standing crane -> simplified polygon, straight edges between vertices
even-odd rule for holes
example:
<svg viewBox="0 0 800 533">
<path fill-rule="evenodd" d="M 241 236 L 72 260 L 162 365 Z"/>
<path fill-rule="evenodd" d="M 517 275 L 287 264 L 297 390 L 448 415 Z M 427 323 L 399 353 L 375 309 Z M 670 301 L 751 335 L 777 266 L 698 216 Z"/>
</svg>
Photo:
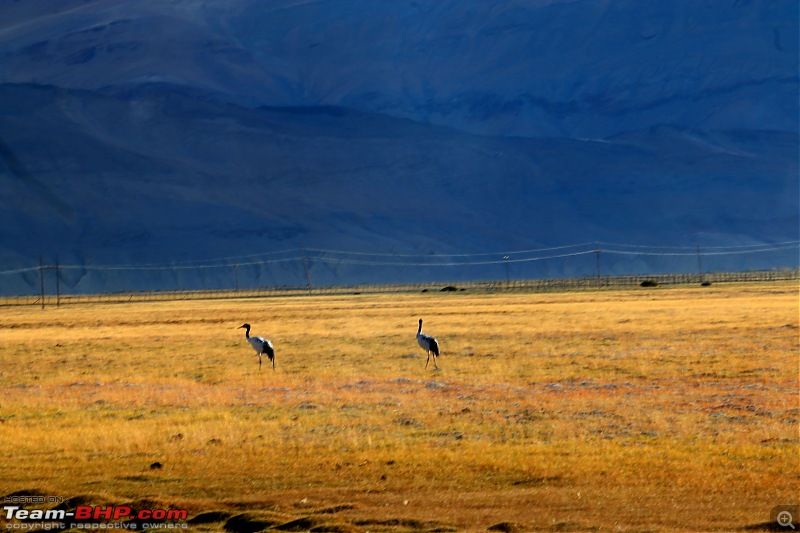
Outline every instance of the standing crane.
<svg viewBox="0 0 800 533">
<path fill-rule="evenodd" d="M 433 354 L 433 360 L 435 368 L 439 368 L 436 362 L 436 357 L 439 356 L 439 347 L 436 339 L 422 333 L 422 328 L 423 320 L 419 318 L 419 328 L 416 336 L 419 346 L 424 350 L 426 350 L 428 356 L 425 367 L 426 369 L 430 360 L 431 354 Z"/>
<path fill-rule="evenodd" d="M 261 369 L 262 359 L 262 355 L 266 355 L 272 363 L 273 371 L 275 368 L 275 354 L 273 345 L 269 340 L 258 336 L 251 337 L 250 334 L 251 325 L 246 323 L 236 329 L 246 328 L 246 332 L 245 335 L 247 340 L 256 352 L 259 359 L 259 369 Z"/>
</svg>

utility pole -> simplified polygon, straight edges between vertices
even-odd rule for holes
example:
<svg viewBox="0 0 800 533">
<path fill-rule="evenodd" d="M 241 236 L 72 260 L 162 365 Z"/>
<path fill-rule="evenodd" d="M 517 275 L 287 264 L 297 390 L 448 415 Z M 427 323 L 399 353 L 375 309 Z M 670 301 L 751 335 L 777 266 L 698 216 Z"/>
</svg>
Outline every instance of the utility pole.
<svg viewBox="0 0 800 533">
<path fill-rule="evenodd" d="M 238 264 L 234 264 L 233 267 L 234 273 L 235 287 L 235 291 L 238 292 L 239 290 L 239 285 L 238 268 Z"/>
<path fill-rule="evenodd" d="M 39 271 L 40 275 L 40 297 L 41 309 L 44 309 L 45 305 L 44 300 L 44 281 L 43 276 L 44 270 L 43 259 L 40 254 L 40 267 Z"/>
<path fill-rule="evenodd" d="M 596 276 L 599 282 L 600 275 L 601 271 L 600 266 L 600 257 L 601 251 L 599 247 L 599 243 L 597 243 L 598 247 L 597 248 L 594 252 L 596 256 Z"/>
<path fill-rule="evenodd" d="M 308 289 L 310 295 L 312 288 L 307 261 L 307 258 L 305 254 L 304 249 L 301 248 L 301 257 L 302 261 Z"/>
<path fill-rule="evenodd" d="M 508 262 L 510 258 L 508 255 L 504 255 L 503 258 L 505 265 L 506 275 L 507 285 L 507 289 L 510 285 L 509 264 Z"/>
<path fill-rule="evenodd" d="M 55 264 L 56 278 L 56 306 L 59 307 L 60 305 L 60 275 L 59 260 L 57 255 L 56 258 Z"/>
<path fill-rule="evenodd" d="M 698 244 L 696 248 L 697 255 L 698 269 L 698 273 L 701 284 L 703 280 L 702 269 L 702 259 L 700 247 Z"/>
</svg>

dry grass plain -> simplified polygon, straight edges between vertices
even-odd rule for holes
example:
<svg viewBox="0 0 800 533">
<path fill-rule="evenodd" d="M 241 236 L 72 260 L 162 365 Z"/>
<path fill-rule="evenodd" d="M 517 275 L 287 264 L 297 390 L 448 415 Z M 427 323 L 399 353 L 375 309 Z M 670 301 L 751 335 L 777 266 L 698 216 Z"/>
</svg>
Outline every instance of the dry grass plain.
<svg viewBox="0 0 800 533">
<path fill-rule="evenodd" d="M 443 293 L 270 298 L 39 307 L 0 307 L 0 495 L 29 490 L 91 503 L 189 509 L 190 528 L 199 531 L 255 531 L 275 525 L 286 530 L 345 531 L 449 531 L 497 529 L 503 531 L 725 531 L 763 528 L 774 505 L 797 502 L 799 481 L 798 282 L 727 286 L 658 288 L 592 292 L 507 294 Z M 275 343 L 277 368 L 259 367 L 239 325 L 245 322 Z M 424 370 L 425 359 L 414 338 L 419 317 L 441 344 L 440 370 Z"/>
</svg>

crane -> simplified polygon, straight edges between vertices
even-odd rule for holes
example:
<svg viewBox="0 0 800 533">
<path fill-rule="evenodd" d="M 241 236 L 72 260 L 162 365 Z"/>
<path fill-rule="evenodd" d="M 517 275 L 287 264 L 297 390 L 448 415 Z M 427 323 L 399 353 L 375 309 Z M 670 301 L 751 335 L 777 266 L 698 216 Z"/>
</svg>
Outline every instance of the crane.
<svg viewBox="0 0 800 533">
<path fill-rule="evenodd" d="M 422 333 L 422 328 L 423 320 L 419 318 L 419 328 L 416 336 L 419 346 L 424 350 L 426 350 L 428 356 L 425 367 L 426 369 L 430 360 L 431 354 L 433 354 L 433 360 L 435 368 L 439 368 L 436 362 L 436 357 L 439 356 L 439 346 L 436 339 Z"/>
<path fill-rule="evenodd" d="M 259 358 L 259 369 L 261 369 L 262 359 L 262 355 L 266 355 L 272 363 L 273 371 L 275 368 L 275 354 L 273 345 L 269 340 L 258 336 L 251 337 L 250 334 L 251 325 L 246 323 L 236 329 L 246 328 L 245 336 L 247 340 L 256 352 Z"/>
</svg>

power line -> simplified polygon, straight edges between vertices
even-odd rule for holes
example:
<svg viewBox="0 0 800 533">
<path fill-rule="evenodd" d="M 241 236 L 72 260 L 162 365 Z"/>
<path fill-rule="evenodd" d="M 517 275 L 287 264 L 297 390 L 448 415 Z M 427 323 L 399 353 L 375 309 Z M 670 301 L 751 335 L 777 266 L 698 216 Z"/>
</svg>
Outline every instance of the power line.
<svg viewBox="0 0 800 533">
<path fill-rule="evenodd" d="M 798 246 L 797 244 L 794 245 L 788 245 L 757 249 L 745 249 L 739 250 L 710 252 L 704 251 L 698 253 L 703 256 L 715 256 L 734 255 L 749 254 L 792 249 Z M 611 254 L 622 255 L 666 256 L 676 257 L 685 256 L 697 256 L 698 252 L 696 249 L 692 251 L 682 252 L 657 252 L 635 251 L 603 249 L 602 252 Z"/>
<path fill-rule="evenodd" d="M 775 243 L 722 246 L 705 246 L 701 252 L 697 247 L 662 246 L 593 242 L 514 251 L 447 254 L 403 254 L 308 248 L 296 248 L 258 254 L 222 257 L 213 259 L 180 261 L 168 264 L 78 265 L 59 265 L 58 270 L 101 271 L 165 271 L 234 268 L 296 262 L 304 262 L 306 270 L 309 262 L 378 266 L 438 267 L 494 265 L 514 263 L 525 263 L 603 253 L 618 255 L 668 257 L 699 256 L 721 256 L 763 253 L 793 249 L 800 247 L 800 241 L 784 241 Z M 11 275 L 56 268 L 43 264 L 39 266 L 18 268 L 0 271 L 0 275 Z M 577 248 L 586 249 L 566 253 L 538 255 L 542 253 Z M 290 257 L 274 257 L 292 253 Z M 483 259 L 493 256 L 497 259 Z M 312 252 L 321 255 L 308 255 Z"/>
<path fill-rule="evenodd" d="M 137 267 L 157 269 L 162 268 L 176 268 L 180 266 L 197 267 L 217 267 L 237 265 L 255 264 L 265 262 L 291 260 L 295 260 L 295 257 L 278 260 L 259 260 L 255 258 L 263 256 L 272 256 L 290 253 L 299 254 L 300 249 L 294 248 L 273 252 L 266 252 L 255 254 L 222 257 L 218 258 L 176 261 L 168 264 L 160 263 L 148 263 L 133 265 Z M 129 265 L 97 265 L 92 268 L 115 269 Z M 83 266 L 69 265 L 61 268 L 88 268 Z M 251 261 L 243 262 L 234 260 L 247 258 Z M 223 261 L 225 263 L 216 264 Z"/>
<path fill-rule="evenodd" d="M 670 249 L 675 250 L 695 250 L 697 245 L 691 246 L 664 246 L 627 244 L 613 243 L 597 242 L 596 245 L 601 245 L 609 247 L 658 249 L 662 249 L 666 250 Z M 783 242 L 741 245 L 711 246 L 702 246 L 703 249 L 739 249 L 767 247 L 787 245 L 798 246 L 800 241 L 783 241 Z"/>
<path fill-rule="evenodd" d="M 27 268 L 13 269 L 15 270 L 0 271 L 0 275 L 18 274 L 20 273 L 31 272 L 39 270 L 39 267 L 25 267 Z"/>
<path fill-rule="evenodd" d="M 582 243 L 580 244 L 566 245 L 535 249 L 525 250 L 475 253 L 447 254 L 438 254 L 435 256 L 428 254 L 409 254 L 387 253 L 365 252 L 334 250 L 325 249 L 305 248 L 306 251 L 319 252 L 319 253 L 349 255 L 387 257 L 416 257 L 420 258 L 439 257 L 469 257 L 492 256 L 518 255 L 573 248 L 585 247 L 594 243 Z"/>
<path fill-rule="evenodd" d="M 416 262 L 400 261 L 396 262 L 388 261 L 368 261 L 353 259 L 323 259 L 323 262 L 327 261 L 339 264 L 353 264 L 383 266 L 427 266 L 431 267 L 452 266 L 465 266 L 488 265 L 530 262 L 551 259 L 570 257 L 594 253 L 594 251 L 581 251 L 579 252 L 538 257 L 511 259 L 505 259 L 501 258 L 497 260 L 480 261 Z"/>
<path fill-rule="evenodd" d="M 229 268 L 245 266 L 298 261 L 301 257 L 292 257 L 290 258 L 230 263 L 214 265 L 210 264 L 191 265 L 181 264 L 169 265 L 165 264 L 161 265 L 95 265 L 62 265 L 60 269 L 87 270 L 189 270 L 204 269 Z"/>
</svg>

